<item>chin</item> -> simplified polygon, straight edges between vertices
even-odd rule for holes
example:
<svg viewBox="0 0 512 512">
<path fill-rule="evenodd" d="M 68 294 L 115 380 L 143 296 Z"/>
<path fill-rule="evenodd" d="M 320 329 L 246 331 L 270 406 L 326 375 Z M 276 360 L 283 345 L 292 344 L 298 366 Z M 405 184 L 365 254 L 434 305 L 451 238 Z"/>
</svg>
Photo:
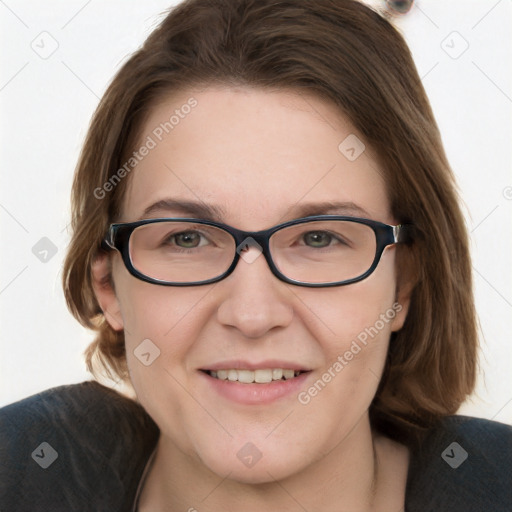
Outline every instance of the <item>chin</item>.
<svg viewBox="0 0 512 512">
<path fill-rule="evenodd" d="M 241 443 L 241 448 L 234 450 L 226 447 L 224 454 L 219 456 L 219 451 L 199 454 L 200 458 L 210 471 L 224 479 L 229 474 L 229 479 L 240 483 L 258 485 L 285 479 L 299 472 L 307 464 L 303 456 L 298 456 L 296 448 L 277 447 L 268 444 L 260 450 L 252 442 Z"/>
<path fill-rule="evenodd" d="M 280 464 L 266 463 L 261 460 L 254 466 L 250 468 L 241 467 L 241 464 L 223 464 L 208 468 L 220 477 L 224 478 L 229 475 L 228 479 L 242 484 L 259 485 L 263 485 L 285 479 L 293 475 L 298 470 L 291 464 L 287 464 L 287 467 Z"/>
</svg>

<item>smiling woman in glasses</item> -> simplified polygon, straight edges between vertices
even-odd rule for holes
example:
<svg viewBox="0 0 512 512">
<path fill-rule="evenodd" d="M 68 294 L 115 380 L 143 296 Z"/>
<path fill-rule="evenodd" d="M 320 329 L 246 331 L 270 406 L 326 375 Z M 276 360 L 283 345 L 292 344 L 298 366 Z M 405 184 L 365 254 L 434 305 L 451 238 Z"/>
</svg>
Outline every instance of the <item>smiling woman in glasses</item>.
<svg viewBox="0 0 512 512">
<path fill-rule="evenodd" d="M 133 386 L 133 400 L 94 382 L 50 390 L 3 409 L 0 416 L 10 427 L 3 454 L 2 495 L 8 510 L 210 511 L 265 510 L 323 512 L 509 510 L 512 505 L 509 483 L 511 428 L 500 423 L 454 415 L 475 387 L 477 339 L 467 235 L 435 120 L 405 42 L 389 22 L 362 3 L 350 0 L 188 0 L 174 8 L 117 75 L 98 106 L 78 165 L 73 188 L 73 234 L 64 268 L 64 291 L 73 315 L 98 335 L 86 354 L 89 367 Z"/>
</svg>

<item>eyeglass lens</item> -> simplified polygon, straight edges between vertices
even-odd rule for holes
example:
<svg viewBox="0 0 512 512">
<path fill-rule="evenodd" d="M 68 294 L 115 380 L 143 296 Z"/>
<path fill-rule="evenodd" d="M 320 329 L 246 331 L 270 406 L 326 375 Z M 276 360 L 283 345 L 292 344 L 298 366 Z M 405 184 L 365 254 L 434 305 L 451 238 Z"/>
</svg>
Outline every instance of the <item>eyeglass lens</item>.
<svg viewBox="0 0 512 512">
<path fill-rule="evenodd" d="M 274 233 L 269 240 L 270 252 L 275 265 L 281 273 L 290 279 L 306 283 L 331 283 L 359 277 L 371 267 L 376 254 L 376 235 L 371 227 L 361 223 L 351 221 L 329 220 L 307 222 L 286 227 Z M 137 270 L 148 277 L 163 281 L 180 283 L 205 281 L 222 275 L 233 262 L 237 249 L 235 240 L 229 233 L 217 227 L 198 223 L 169 221 L 143 225 L 136 228 L 130 238 L 129 250 L 132 263 Z"/>
</svg>

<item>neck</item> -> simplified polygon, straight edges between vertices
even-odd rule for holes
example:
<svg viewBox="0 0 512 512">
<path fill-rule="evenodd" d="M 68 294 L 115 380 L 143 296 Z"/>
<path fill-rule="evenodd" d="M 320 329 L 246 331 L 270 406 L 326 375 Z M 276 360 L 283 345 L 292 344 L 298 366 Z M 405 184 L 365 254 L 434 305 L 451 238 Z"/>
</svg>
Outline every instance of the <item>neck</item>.
<svg viewBox="0 0 512 512">
<path fill-rule="evenodd" d="M 247 512 L 258 512 L 265 509 L 296 510 L 298 506 L 309 511 L 339 512 L 341 504 L 344 510 L 367 512 L 378 510 L 374 504 L 384 505 L 380 495 L 387 495 L 393 502 L 390 492 L 389 479 L 383 486 L 382 462 L 389 458 L 390 452 L 381 442 L 382 438 L 373 436 L 367 416 L 336 446 L 327 449 L 323 455 L 300 471 L 278 481 L 273 479 L 269 468 L 269 479 L 266 483 L 250 484 L 237 481 L 232 472 L 226 476 L 217 475 L 211 471 L 196 458 L 184 453 L 176 447 L 172 441 L 162 433 L 157 448 L 154 461 L 141 494 L 139 512 L 150 510 L 177 510 L 207 512 L 217 512 L 243 508 Z"/>
</svg>

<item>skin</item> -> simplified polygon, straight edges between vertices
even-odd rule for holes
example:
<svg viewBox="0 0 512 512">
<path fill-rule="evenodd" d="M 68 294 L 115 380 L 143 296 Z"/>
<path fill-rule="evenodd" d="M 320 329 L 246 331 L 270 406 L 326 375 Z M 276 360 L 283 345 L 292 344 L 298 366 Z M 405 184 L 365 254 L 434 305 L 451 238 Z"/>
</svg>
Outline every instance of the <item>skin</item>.
<svg viewBox="0 0 512 512">
<path fill-rule="evenodd" d="M 275 278 L 262 256 L 249 263 L 241 259 L 233 274 L 218 283 L 194 287 L 165 287 L 139 281 L 128 273 L 117 250 L 95 261 L 93 268 L 96 296 L 112 328 L 125 331 L 128 367 L 137 398 L 162 430 L 155 461 L 142 492 L 140 510 L 248 511 L 275 510 L 341 511 L 399 510 L 403 507 L 409 454 L 406 448 L 372 431 L 367 411 L 376 392 L 386 358 L 390 334 L 402 327 L 410 301 L 406 286 L 397 286 L 394 245 L 386 249 L 375 272 L 365 280 L 348 286 L 315 289 L 290 285 Z M 364 139 L 332 105 L 316 97 L 290 92 L 226 86 L 177 93 L 153 107 L 141 133 L 141 142 L 193 95 L 198 104 L 132 171 L 121 218 L 127 222 L 139 219 L 146 207 L 160 199 L 171 197 L 214 204 L 226 210 L 221 220 L 237 228 L 258 231 L 298 217 L 297 207 L 327 200 L 352 202 L 366 211 L 368 218 L 395 225 L 399 219 L 393 218 L 379 166 L 367 143 L 362 155 L 351 163 L 337 148 L 350 133 Z M 237 358 L 253 361 L 284 358 L 312 369 L 303 388 L 307 390 L 349 348 L 352 341 L 398 301 L 402 309 L 308 404 L 300 404 L 295 393 L 265 405 L 240 405 L 219 396 L 198 374 L 198 369 L 220 361 Z M 134 355 L 135 348 L 148 337 L 162 353 L 150 366 L 144 366 Z M 246 467 L 236 455 L 250 441 L 263 455 L 253 467 Z M 178 211 L 155 211 L 147 217 L 188 216 Z M 111 265 L 115 289 L 100 284 Z"/>
</svg>

